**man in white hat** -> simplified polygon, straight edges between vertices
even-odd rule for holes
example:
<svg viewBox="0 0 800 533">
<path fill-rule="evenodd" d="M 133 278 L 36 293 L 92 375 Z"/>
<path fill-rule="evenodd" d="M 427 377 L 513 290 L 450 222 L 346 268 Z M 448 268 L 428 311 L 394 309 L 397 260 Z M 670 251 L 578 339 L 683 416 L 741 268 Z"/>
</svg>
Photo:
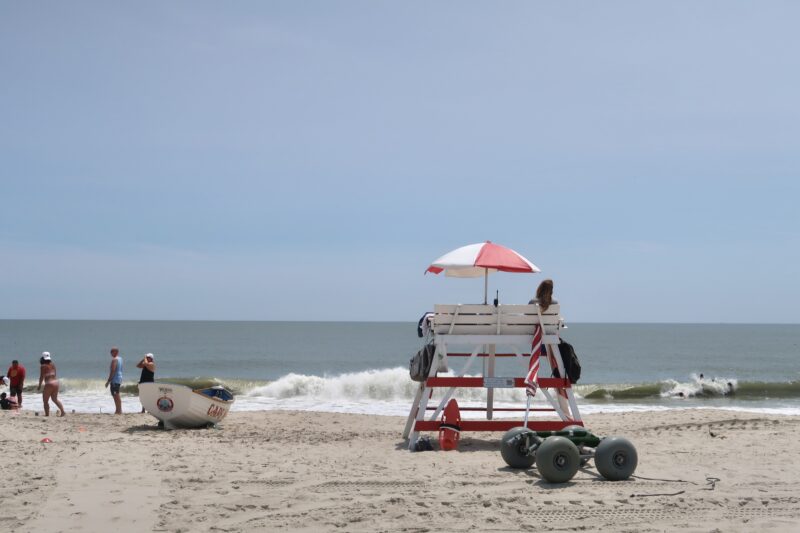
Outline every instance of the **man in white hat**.
<svg viewBox="0 0 800 533">
<path fill-rule="evenodd" d="M 143 383 L 154 382 L 154 377 L 155 367 L 154 356 L 152 353 L 148 353 L 143 356 L 143 358 L 136 366 L 142 370 L 139 383 Z M 142 408 L 142 413 L 146 412 L 144 406 Z"/>
</svg>

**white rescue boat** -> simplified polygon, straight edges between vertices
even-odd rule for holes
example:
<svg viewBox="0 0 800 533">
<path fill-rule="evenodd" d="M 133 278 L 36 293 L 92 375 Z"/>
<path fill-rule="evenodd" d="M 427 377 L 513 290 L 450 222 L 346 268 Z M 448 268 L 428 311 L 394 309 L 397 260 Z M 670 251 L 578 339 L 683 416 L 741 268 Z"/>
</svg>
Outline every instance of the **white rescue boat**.
<svg viewBox="0 0 800 533">
<path fill-rule="evenodd" d="M 227 414 L 234 401 L 234 396 L 230 391 L 220 386 L 216 386 L 194 390 L 187 386 L 173 383 L 155 382 L 155 383 L 139 383 L 139 395 L 140 401 L 145 410 L 156 418 L 167 428 L 193 428 L 211 426 L 222 420 Z"/>
</svg>

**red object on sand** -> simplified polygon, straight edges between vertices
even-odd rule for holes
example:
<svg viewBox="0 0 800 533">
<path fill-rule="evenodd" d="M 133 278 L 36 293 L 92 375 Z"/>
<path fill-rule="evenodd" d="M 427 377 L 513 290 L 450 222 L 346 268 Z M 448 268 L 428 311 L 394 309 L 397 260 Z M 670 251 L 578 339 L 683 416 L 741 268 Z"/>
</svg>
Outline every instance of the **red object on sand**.
<svg viewBox="0 0 800 533">
<path fill-rule="evenodd" d="M 439 429 L 439 438 L 440 448 L 445 451 L 448 451 L 457 449 L 460 436 L 460 428 L 461 422 L 460 411 L 456 399 L 454 398 L 449 401 L 443 412 L 442 419 Z"/>
<path fill-rule="evenodd" d="M 52 443 L 52 440 L 49 438 L 45 437 L 39 442 L 44 443 Z"/>
</svg>

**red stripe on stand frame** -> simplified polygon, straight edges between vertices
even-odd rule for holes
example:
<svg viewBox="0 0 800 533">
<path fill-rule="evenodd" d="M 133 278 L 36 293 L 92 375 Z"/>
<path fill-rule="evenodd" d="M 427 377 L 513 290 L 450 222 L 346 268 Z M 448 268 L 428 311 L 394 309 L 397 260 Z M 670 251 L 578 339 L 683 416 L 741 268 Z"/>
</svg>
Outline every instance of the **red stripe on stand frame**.
<svg viewBox="0 0 800 533">
<path fill-rule="evenodd" d="M 484 388 L 484 377 L 433 377 L 426 380 L 426 386 L 431 387 L 465 387 Z M 536 380 L 540 388 L 570 388 L 570 383 L 567 379 L 555 378 L 540 378 Z M 524 388 L 525 386 L 523 377 L 514 377 L 514 388 Z"/>
<path fill-rule="evenodd" d="M 447 355 L 450 357 L 468 357 L 472 355 L 471 353 L 448 353 Z M 497 357 L 517 357 L 517 354 L 513 353 L 498 353 L 493 355 Z M 487 357 L 491 354 L 483 353 L 479 353 L 475 355 L 478 357 Z M 530 354 L 520 354 L 524 357 L 530 357 Z"/>
<path fill-rule="evenodd" d="M 515 427 L 523 426 L 524 421 L 518 420 L 493 420 L 489 421 L 477 420 L 462 420 L 460 424 L 461 431 L 507 431 Z M 578 425 L 583 426 L 583 423 L 578 421 L 567 421 L 528 421 L 528 427 L 535 431 L 557 431 L 571 425 Z M 414 431 L 438 431 L 441 425 L 441 421 L 415 421 Z"/>
</svg>

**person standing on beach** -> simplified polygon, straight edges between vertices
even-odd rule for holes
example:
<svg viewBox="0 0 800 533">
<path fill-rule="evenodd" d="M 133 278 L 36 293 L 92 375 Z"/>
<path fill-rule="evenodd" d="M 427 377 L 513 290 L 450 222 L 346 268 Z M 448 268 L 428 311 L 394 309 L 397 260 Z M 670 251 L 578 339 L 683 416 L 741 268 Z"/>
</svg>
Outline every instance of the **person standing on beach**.
<svg viewBox="0 0 800 533">
<path fill-rule="evenodd" d="M 25 367 L 19 364 L 18 360 L 13 360 L 11 365 L 7 371 L 7 375 L 10 381 L 10 386 L 9 396 L 16 396 L 17 400 L 17 404 L 21 409 L 22 403 L 22 391 L 24 386 L 24 382 L 26 375 Z"/>
<path fill-rule="evenodd" d="M 106 388 L 110 386 L 110 391 L 115 403 L 115 414 L 122 414 L 122 410 L 120 392 L 120 387 L 122 382 L 123 360 L 121 356 L 119 356 L 119 351 L 117 347 L 111 347 L 110 354 L 112 358 L 108 380 L 105 384 Z"/>
<path fill-rule="evenodd" d="M 137 365 L 137 368 L 141 368 L 142 370 L 139 383 L 147 383 L 154 382 L 155 365 L 153 353 L 147 353 Z M 145 413 L 145 409 L 143 405 L 142 409 L 142 413 Z"/>
<path fill-rule="evenodd" d="M 49 417 L 50 411 L 49 402 L 51 398 L 58 408 L 62 417 L 66 414 L 63 406 L 58 399 L 58 394 L 60 386 L 56 373 L 56 367 L 52 360 L 51 356 L 49 352 L 43 352 L 40 361 L 40 372 L 39 383 L 36 390 L 42 390 L 42 383 L 44 382 L 43 396 L 44 414 Z"/>
</svg>

